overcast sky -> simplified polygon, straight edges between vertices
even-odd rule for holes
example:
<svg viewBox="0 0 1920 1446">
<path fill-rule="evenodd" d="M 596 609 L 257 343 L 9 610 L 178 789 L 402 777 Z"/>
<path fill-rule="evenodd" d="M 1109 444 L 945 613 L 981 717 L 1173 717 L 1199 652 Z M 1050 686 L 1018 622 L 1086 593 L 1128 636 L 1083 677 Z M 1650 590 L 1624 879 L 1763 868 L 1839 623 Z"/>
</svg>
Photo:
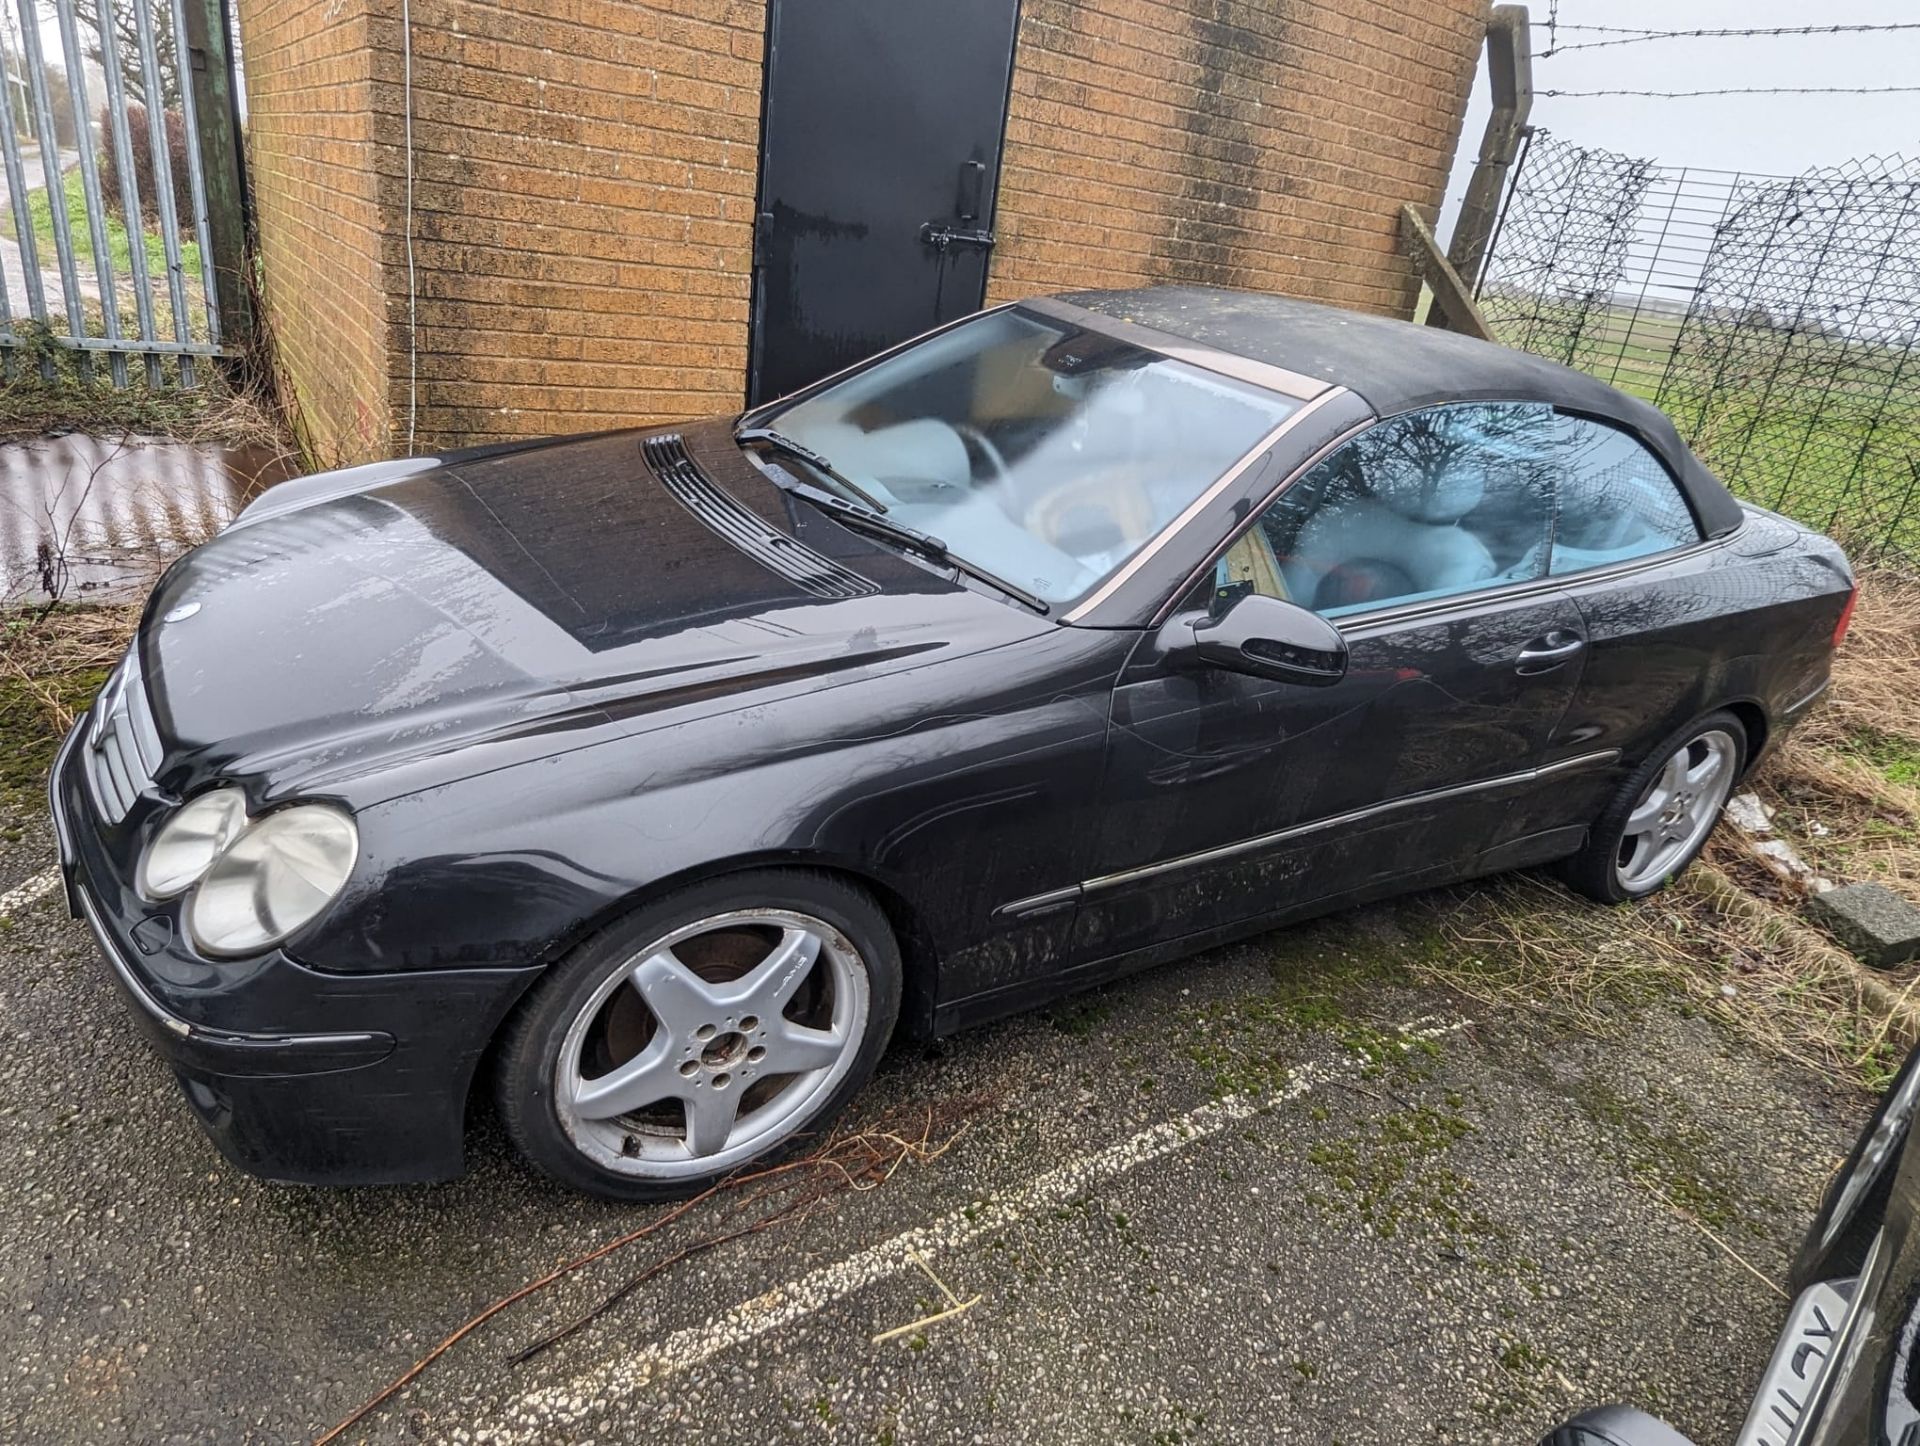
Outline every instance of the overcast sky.
<svg viewBox="0 0 1920 1446">
<path fill-rule="evenodd" d="M 1741 86 L 1920 86 L 1920 30 L 1864 35 L 1678 39 L 1569 51 L 1533 61 L 1536 95 L 1531 122 L 1578 144 L 1619 151 L 1663 163 L 1786 175 L 1873 154 L 1920 154 L 1920 94 L 1725 96 L 1682 99 L 1584 98 L 1538 94 L 1549 90 L 1635 89 L 1686 90 Z M 1640 0 L 1558 0 L 1559 46 L 1618 37 L 1569 29 L 1578 24 L 1652 28 L 1661 30 L 1920 22 L 1917 0 Z M 1465 185 L 1489 109 L 1484 69 L 1478 79 L 1449 190 L 1450 203 Z M 1552 0 L 1531 0 L 1533 51 L 1546 51 Z"/>
</svg>

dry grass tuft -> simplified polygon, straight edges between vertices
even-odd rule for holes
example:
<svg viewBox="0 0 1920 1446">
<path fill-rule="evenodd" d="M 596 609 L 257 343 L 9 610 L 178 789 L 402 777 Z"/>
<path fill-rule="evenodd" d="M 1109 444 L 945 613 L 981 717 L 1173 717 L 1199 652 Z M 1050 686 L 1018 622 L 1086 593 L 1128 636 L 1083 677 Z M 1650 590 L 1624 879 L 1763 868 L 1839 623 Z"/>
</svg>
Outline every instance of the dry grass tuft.
<svg viewBox="0 0 1920 1446">
<path fill-rule="evenodd" d="M 1885 1082 L 1920 1035 L 1920 1000 L 1903 987 L 1881 981 L 1780 904 L 1757 897 L 1706 860 L 1668 891 L 1642 906 L 1611 909 L 1581 901 L 1546 879 L 1527 874 L 1450 894 L 1437 922 L 1440 945 L 1415 963 L 1416 971 L 1493 1011 L 1533 1014 L 1598 1037 L 1618 1037 L 1648 1004 L 1675 999 L 1759 1046 L 1825 1077 L 1875 1088 Z"/>
<path fill-rule="evenodd" d="M 1920 899 L 1920 581 L 1888 572 L 1864 572 L 1859 605 L 1848 639 L 1836 659 L 1831 697 L 1755 778 L 1755 790 L 1776 810 L 1774 825 L 1820 874 L 1837 882 L 1873 880 Z"/>
<path fill-rule="evenodd" d="M 287 420 L 272 398 L 256 388 L 234 389 L 212 374 L 193 390 L 174 387 L 151 389 L 142 384 L 119 390 L 103 382 L 83 383 L 61 372 L 50 384 L 28 369 L 0 392 L 0 443 L 76 431 L 108 436 L 123 433 L 167 437 L 184 442 L 236 446 L 285 447 L 291 433 Z"/>
<path fill-rule="evenodd" d="M 123 651 L 138 619 L 138 607 L 64 607 L 38 612 L 0 613 L 0 802 L 36 806 L 59 741 L 90 702 Z"/>
<path fill-rule="evenodd" d="M 0 622 L 0 672 L 44 701 L 51 724 L 63 730 L 70 729 L 78 714 L 62 681 L 76 675 L 110 671 L 125 650 L 140 615 L 137 605 L 106 607 L 61 607 L 37 614 L 16 614 Z"/>
<path fill-rule="evenodd" d="M 1858 605 L 1845 643 L 1836 658 L 1833 691 L 1828 703 L 1804 724 L 1795 742 L 1842 747 L 1865 731 L 1920 736 L 1920 579 L 1890 570 L 1870 569 L 1861 571 Z"/>
</svg>

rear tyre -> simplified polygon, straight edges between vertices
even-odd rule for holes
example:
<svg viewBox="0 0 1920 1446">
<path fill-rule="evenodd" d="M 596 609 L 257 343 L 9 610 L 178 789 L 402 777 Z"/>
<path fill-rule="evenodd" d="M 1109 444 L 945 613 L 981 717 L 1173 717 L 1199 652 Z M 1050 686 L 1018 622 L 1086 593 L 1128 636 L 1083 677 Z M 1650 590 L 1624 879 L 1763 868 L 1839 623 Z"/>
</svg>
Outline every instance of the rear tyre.
<svg viewBox="0 0 1920 1446">
<path fill-rule="evenodd" d="M 1690 866 L 1704 847 L 1744 767 L 1748 740 L 1743 725 L 1732 713 L 1712 712 L 1666 741 L 1625 781 L 1595 822 L 1581 851 L 1558 866 L 1563 880 L 1576 891 L 1603 903 L 1618 903 L 1654 894 Z"/>
<path fill-rule="evenodd" d="M 535 985 L 502 1032 L 495 1082 L 502 1123 L 522 1154 L 541 1171 L 578 1190 L 626 1201 L 668 1200 L 696 1194 L 737 1170 L 784 1156 L 824 1132 L 871 1075 L 898 1016 L 902 970 L 897 944 L 883 914 L 867 894 L 829 874 L 760 870 L 701 883 L 643 907 L 580 945 Z"/>
</svg>

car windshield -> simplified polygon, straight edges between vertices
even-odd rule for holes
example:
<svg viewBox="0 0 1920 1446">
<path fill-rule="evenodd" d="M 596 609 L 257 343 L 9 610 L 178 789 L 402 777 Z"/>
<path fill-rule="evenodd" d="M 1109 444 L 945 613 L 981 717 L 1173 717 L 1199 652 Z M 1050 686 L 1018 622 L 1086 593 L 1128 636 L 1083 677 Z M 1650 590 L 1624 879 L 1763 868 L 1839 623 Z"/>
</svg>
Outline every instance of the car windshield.
<svg viewBox="0 0 1920 1446">
<path fill-rule="evenodd" d="M 953 554 L 1057 604 L 1077 598 L 1099 585 L 1299 405 L 1297 401 L 1105 335 L 1016 309 L 993 312 L 927 340 L 781 410 L 754 418 L 812 451 L 888 509 L 888 518 L 942 538 Z"/>
</svg>

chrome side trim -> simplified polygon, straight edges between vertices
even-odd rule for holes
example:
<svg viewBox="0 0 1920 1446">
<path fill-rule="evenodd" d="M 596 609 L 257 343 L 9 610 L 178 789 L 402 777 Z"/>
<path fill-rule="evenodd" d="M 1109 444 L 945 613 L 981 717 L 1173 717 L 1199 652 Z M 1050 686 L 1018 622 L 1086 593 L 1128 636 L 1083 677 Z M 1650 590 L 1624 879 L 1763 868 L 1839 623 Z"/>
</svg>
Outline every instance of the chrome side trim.
<svg viewBox="0 0 1920 1446">
<path fill-rule="evenodd" d="M 1607 749 L 1566 759 L 1535 768 L 1467 783 L 1429 790 L 1205 850 L 1087 880 L 1080 887 L 1086 895 L 1180 869 L 1250 853 L 1301 837 L 1453 797 L 1516 786 L 1567 773 L 1604 766 L 1619 759 L 1619 749 Z"/>
<path fill-rule="evenodd" d="M 1176 517 L 1156 534 L 1098 589 L 1064 615 L 1063 622 L 1076 623 L 1104 602 L 1126 583 L 1245 472 L 1268 452 L 1280 438 L 1304 422 L 1325 405 L 1348 394 L 1346 389 L 1336 387 L 1321 393 L 1284 418 L 1264 436 L 1225 473 L 1206 489 Z"/>
<path fill-rule="evenodd" d="M 1076 884 L 1006 903 L 993 909 L 990 919 L 1000 922 L 1051 912 L 1078 901 L 1083 887 Z"/>
<path fill-rule="evenodd" d="M 1780 715 L 1783 721 L 1797 720 L 1799 716 L 1818 702 L 1827 694 L 1831 687 L 1832 679 L 1829 677 L 1804 696 L 1788 705 Z"/>
<path fill-rule="evenodd" d="M 1116 338 L 1172 359 L 1305 401 L 1333 388 L 1334 384 L 1185 337 L 1083 308 L 1057 297 L 1039 297 L 1020 302 L 1021 307 L 1036 314 Z"/>
</svg>

